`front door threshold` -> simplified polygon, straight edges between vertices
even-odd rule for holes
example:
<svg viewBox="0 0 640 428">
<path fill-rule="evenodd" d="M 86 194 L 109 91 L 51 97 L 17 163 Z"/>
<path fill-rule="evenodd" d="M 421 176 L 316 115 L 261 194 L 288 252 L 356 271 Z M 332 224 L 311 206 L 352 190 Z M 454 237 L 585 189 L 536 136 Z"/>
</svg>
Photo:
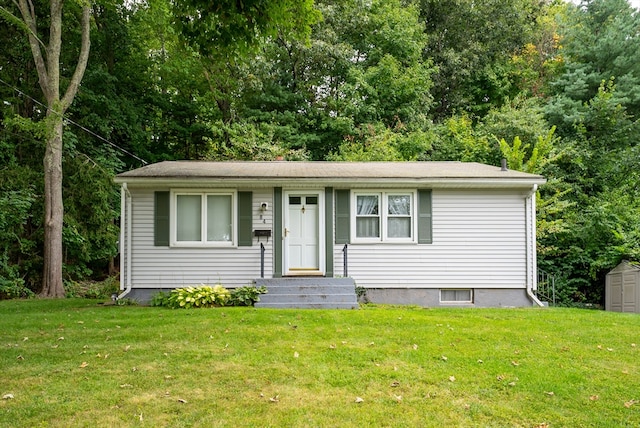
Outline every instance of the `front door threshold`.
<svg viewBox="0 0 640 428">
<path fill-rule="evenodd" d="M 320 277 L 324 276 L 324 273 L 317 270 L 296 270 L 294 271 L 290 271 L 283 275 L 285 277 L 297 277 L 304 276 L 302 277 L 315 276 L 320 276 Z"/>
</svg>

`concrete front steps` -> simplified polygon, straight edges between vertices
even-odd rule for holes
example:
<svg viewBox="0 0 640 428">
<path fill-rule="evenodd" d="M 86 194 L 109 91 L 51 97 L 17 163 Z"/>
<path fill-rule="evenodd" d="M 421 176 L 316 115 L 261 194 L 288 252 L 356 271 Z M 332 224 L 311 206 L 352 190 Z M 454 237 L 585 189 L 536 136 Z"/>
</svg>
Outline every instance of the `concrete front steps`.
<svg viewBox="0 0 640 428">
<path fill-rule="evenodd" d="M 259 302 L 255 304 L 255 308 L 288 308 L 311 309 L 358 309 L 358 304 L 355 289 L 355 281 L 350 278 L 298 277 L 284 277 L 286 278 L 255 279 L 256 287 L 266 286 L 268 294 L 261 294 Z"/>
</svg>

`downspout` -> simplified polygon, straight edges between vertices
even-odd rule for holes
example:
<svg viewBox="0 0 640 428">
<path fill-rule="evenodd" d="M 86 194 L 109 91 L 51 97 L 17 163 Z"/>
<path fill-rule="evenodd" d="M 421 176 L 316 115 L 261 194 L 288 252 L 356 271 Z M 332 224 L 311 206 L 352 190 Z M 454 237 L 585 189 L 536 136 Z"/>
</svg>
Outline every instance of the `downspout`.
<svg viewBox="0 0 640 428">
<path fill-rule="evenodd" d="M 121 247 L 121 265 L 125 264 L 126 268 L 124 278 L 121 274 L 120 289 L 125 289 L 117 298 L 118 300 L 130 293 L 132 287 L 131 276 L 131 250 L 132 212 L 131 195 L 126 182 L 122 184 L 121 193 L 121 243 L 125 243 L 123 247 Z M 125 235 L 125 227 L 126 229 L 126 238 Z M 126 254 L 123 250 L 126 249 Z"/>
<path fill-rule="evenodd" d="M 534 289 L 537 268 L 536 261 L 536 249 L 535 245 L 536 239 L 536 200 L 535 196 L 537 191 L 537 184 L 534 184 L 531 190 L 526 197 L 526 204 L 528 205 L 527 226 L 527 266 L 526 291 L 528 296 L 534 304 L 540 307 L 544 307 L 544 305 L 537 297 L 534 293 L 533 287 Z"/>
</svg>

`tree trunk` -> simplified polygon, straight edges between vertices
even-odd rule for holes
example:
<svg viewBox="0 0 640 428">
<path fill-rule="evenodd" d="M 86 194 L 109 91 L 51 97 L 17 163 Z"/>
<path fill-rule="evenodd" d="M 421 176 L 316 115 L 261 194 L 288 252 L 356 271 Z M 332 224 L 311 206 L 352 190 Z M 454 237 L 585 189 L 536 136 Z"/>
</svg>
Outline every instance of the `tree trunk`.
<svg viewBox="0 0 640 428">
<path fill-rule="evenodd" d="M 65 292 L 62 280 L 62 258 L 63 250 L 62 239 L 63 217 L 64 213 L 63 206 L 62 183 L 63 174 L 62 169 L 62 143 L 63 121 L 61 116 L 48 110 L 47 119 L 51 124 L 50 134 L 47 141 L 44 159 L 44 198 L 45 202 L 44 231 L 44 265 L 41 295 L 45 297 L 65 297 Z"/>
</svg>

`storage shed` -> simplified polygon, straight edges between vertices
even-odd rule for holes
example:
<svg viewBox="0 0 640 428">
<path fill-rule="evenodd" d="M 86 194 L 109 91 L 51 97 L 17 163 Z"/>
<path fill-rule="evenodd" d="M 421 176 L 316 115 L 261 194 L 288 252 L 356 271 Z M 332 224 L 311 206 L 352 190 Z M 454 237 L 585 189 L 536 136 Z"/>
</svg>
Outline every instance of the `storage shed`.
<svg viewBox="0 0 640 428">
<path fill-rule="evenodd" d="M 610 311 L 640 313 L 640 264 L 624 261 L 606 275 L 605 302 L 605 310 Z"/>
</svg>

